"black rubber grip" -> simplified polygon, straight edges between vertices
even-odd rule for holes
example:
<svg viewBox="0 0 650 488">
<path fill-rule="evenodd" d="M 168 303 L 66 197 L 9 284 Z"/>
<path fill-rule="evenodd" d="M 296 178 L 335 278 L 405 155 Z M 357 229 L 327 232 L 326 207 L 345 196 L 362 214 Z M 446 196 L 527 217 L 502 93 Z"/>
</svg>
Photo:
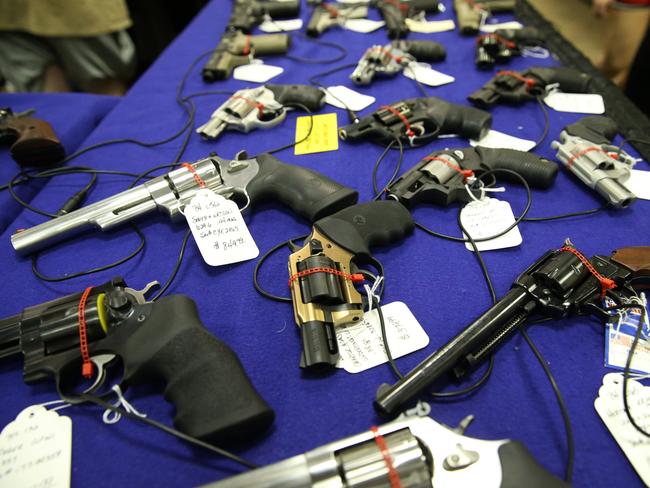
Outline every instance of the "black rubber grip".
<svg viewBox="0 0 650 488">
<path fill-rule="evenodd" d="M 558 68 L 532 68 L 524 72 L 522 76 L 532 75 L 542 80 L 545 85 L 558 83 L 561 91 L 568 93 L 585 93 L 589 92 L 592 77 L 573 68 L 563 67 Z"/>
<path fill-rule="evenodd" d="M 314 224 L 315 227 L 340 246 L 354 254 L 358 261 L 362 261 L 371 259 L 369 248 L 375 246 L 384 246 L 401 240 L 414 229 L 414 223 L 410 213 L 403 205 L 395 201 L 373 201 L 373 202 L 351 206 L 335 214 L 320 220 Z"/>
<path fill-rule="evenodd" d="M 549 188 L 554 182 L 558 172 L 558 165 L 548 160 L 539 157 L 535 154 L 511 149 L 498 149 L 488 148 L 477 146 L 476 150 L 479 154 L 482 162 L 488 167 L 496 169 L 508 169 L 516 172 L 522 176 L 531 187 L 543 189 Z M 506 173 L 496 175 L 518 183 L 518 178 L 510 176 Z"/>
<path fill-rule="evenodd" d="M 435 41 L 419 40 L 415 40 L 413 41 L 403 41 L 402 45 L 402 49 L 412 55 L 419 61 L 429 61 L 433 62 L 438 61 L 443 61 L 446 57 L 446 50 L 443 45 Z"/>
<path fill-rule="evenodd" d="M 515 441 L 510 441 L 505 444 L 501 445 L 498 450 L 502 473 L 501 488 L 519 488 L 524 486 L 527 488 L 570 488 L 571 484 L 559 479 L 542 467 L 532 456 L 522 443 Z"/>
<path fill-rule="evenodd" d="M 618 132 L 617 124 L 611 118 L 602 116 L 588 116 L 581 119 L 577 122 L 566 127 L 565 131 L 570 135 L 579 137 L 596 144 L 610 144 Z"/>
<path fill-rule="evenodd" d="M 138 307 L 134 315 L 145 320 L 126 325 L 127 330 L 121 331 L 122 325 L 104 341 L 110 349 L 118 352 L 124 364 L 124 381 L 128 383 L 148 383 L 154 378 L 160 378 L 167 384 L 163 396 L 177 407 L 174 423 L 179 430 L 199 439 L 210 440 L 245 439 L 249 436 L 267 429 L 274 419 L 274 412 L 258 394 L 246 374 L 237 356 L 227 345 L 210 334 L 201 323 L 195 303 L 188 297 L 181 295 L 171 295 L 153 303 Z M 111 340 L 115 341 L 114 348 L 110 348 Z"/>
<path fill-rule="evenodd" d="M 412 8 L 416 13 L 420 11 L 431 12 L 438 12 L 440 8 L 439 4 L 441 3 L 437 0 L 410 0 L 403 3 Z"/>
<path fill-rule="evenodd" d="M 283 0 L 281 1 L 268 1 L 260 2 L 266 12 L 273 18 L 291 18 L 298 17 L 300 12 L 300 0 Z"/>
<path fill-rule="evenodd" d="M 491 127 L 492 119 L 491 114 L 481 109 L 449 103 L 444 118 L 441 122 L 440 131 L 441 134 L 447 134 L 454 133 L 470 139 L 478 140 L 485 136 Z"/>
<path fill-rule="evenodd" d="M 303 167 L 286 164 L 269 154 L 262 154 L 255 157 L 260 167 L 259 172 L 248 184 L 246 188 L 252 204 L 262 200 L 270 199 L 279 201 L 288 206 L 298 214 L 313 222 L 324 217 L 356 203 L 358 196 L 357 191 L 346 187 L 317 172 Z"/>
<path fill-rule="evenodd" d="M 536 27 L 525 27 L 520 29 L 498 29 L 493 33 L 500 37 L 526 45 L 538 45 L 543 44 L 544 40 L 545 40 L 543 34 Z"/>
<path fill-rule="evenodd" d="M 319 88 L 307 85 L 293 84 L 267 84 L 266 87 L 273 92 L 277 101 L 285 106 L 290 106 L 298 104 L 303 106 L 313 112 L 319 110 L 324 104 L 324 99 L 325 95 L 324 91 Z"/>
</svg>

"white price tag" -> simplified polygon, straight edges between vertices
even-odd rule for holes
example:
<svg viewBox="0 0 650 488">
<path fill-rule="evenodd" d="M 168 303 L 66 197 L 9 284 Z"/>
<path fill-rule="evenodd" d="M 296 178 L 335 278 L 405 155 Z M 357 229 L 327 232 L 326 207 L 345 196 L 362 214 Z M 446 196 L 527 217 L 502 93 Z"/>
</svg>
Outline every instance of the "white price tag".
<svg viewBox="0 0 650 488">
<path fill-rule="evenodd" d="M 388 360 L 385 350 L 377 311 L 374 309 L 370 312 L 365 314 L 362 323 L 349 324 L 336 328 L 336 334 L 339 346 L 340 356 L 336 367 L 345 369 L 348 373 L 358 373 L 387 362 Z M 427 346 L 430 341 L 428 336 L 406 305 L 401 302 L 394 302 L 381 307 L 383 313 L 387 337 L 391 354 L 394 358 L 398 358 Z"/>
<path fill-rule="evenodd" d="M 344 22 L 343 27 L 348 30 L 361 33 L 369 33 L 374 31 L 384 26 L 386 22 L 374 20 L 361 18 L 359 19 L 348 19 Z"/>
<path fill-rule="evenodd" d="M 281 67 L 264 64 L 262 60 L 255 59 L 249 64 L 236 67 L 233 71 L 233 78 L 238 80 L 259 83 L 263 83 L 282 73 L 285 70 Z"/>
<path fill-rule="evenodd" d="M 645 200 L 650 200 L 650 171 L 645 171 L 632 169 L 630 177 L 624 184 L 627 189 L 636 195 L 637 198 Z"/>
<path fill-rule="evenodd" d="M 555 91 L 544 97 L 544 102 L 550 107 L 557 111 L 566 112 L 592 114 L 603 114 L 605 110 L 604 102 L 602 96 L 598 94 L 566 93 Z"/>
<path fill-rule="evenodd" d="M 403 72 L 405 77 L 416 80 L 429 86 L 439 86 L 450 83 L 455 81 L 455 78 L 451 76 L 435 70 L 431 68 L 430 64 L 424 63 L 412 62 L 404 68 Z"/>
<path fill-rule="evenodd" d="M 410 31 L 418 33 L 423 33 L 427 34 L 448 31 L 455 29 L 455 22 L 451 19 L 436 21 L 429 21 L 423 20 L 423 21 L 406 18 L 405 22 Z"/>
<path fill-rule="evenodd" d="M 513 224 L 515 219 L 509 202 L 487 197 L 482 200 L 469 202 L 461 211 L 461 220 L 464 227 L 474 239 L 480 239 L 500 233 Z M 493 239 L 476 243 L 478 251 L 484 251 L 500 249 L 518 246 L 522 243 L 522 236 L 516 226 L 504 235 Z M 470 243 L 465 243 L 467 250 L 473 250 Z"/>
<path fill-rule="evenodd" d="M 303 23 L 302 19 L 276 20 L 271 20 L 267 19 L 262 22 L 259 27 L 263 32 L 272 33 L 290 31 L 302 29 Z"/>
<path fill-rule="evenodd" d="M 480 30 L 486 33 L 492 33 L 499 29 L 520 29 L 524 26 L 520 22 L 514 21 L 510 21 L 508 22 L 497 23 L 491 24 L 485 24 L 481 25 Z"/>
<path fill-rule="evenodd" d="M 623 378 L 621 373 L 608 373 L 603 379 L 603 384 L 594 403 L 594 407 L 610 432 L 646 486 L 650 486 L 650 439 L 638 432 L 630 422 L 624 410 L 623 397 Z M 628 378 L 627 399 L 631 414 L 637 424 L 646 431 L 650 431 L 650 388 L 644 386 L 634 379 Z"/>
<path fill-rule="evenodd" d="M 326 90 L 325 102 L 333 106 L 344 109 L 347 107 L 354 111 L 359 111 L 364 109 L 376 101 L 374 97 L 362 94 L 344 86 L 330 86 Z"/>
<path fill-rule="evenodd" d="M 41 405 L 35 405 L 25 409 L 0 432 L 0 487 L 68 488 L 70 486 L 71 464 L 72 423 L 69 417 L 60 416 L 54 411 L 49 411 Z"/>
<path fill-rule="evenodd" d="M 203 258 L 208 265 L 217 266 L 253 259 L 259 255 L 259 251 L 249 231 L 235 202 L 228 200 L 208 189 L 200 189 L 184 209 L 184 214 Z"/>
<path fill-rule="evenodd" d="M 482 146 L 484 147 L 502 149 L 500 148 L 513 149 L 523 151 L 528 151 L 536 145 L 534 141 L 519 138 L 494 130 L 489 130 L 487 134 L 481 139 L 477 141 L 473 139 L 469 141 L 471 146 Z"/>
</svg>

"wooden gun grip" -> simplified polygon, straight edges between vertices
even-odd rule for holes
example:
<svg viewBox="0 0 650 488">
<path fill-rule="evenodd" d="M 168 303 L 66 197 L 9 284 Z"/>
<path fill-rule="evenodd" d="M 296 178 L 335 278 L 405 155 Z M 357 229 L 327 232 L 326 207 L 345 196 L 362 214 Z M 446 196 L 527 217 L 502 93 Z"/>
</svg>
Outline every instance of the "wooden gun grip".
<svg viewBox="0 0 650 488">
<path fill-rule="evenodd" d="M 633 246 L 618 249 L 613 252 L 611 258 L 612 260 L 629 268 L 634 272 L 634 278 L 642 278 L 640 286 L 636 283 L 634 285 L 635 288 L 642 289 L 650 289 L 650 246 Z"/>
<path fill-rule="evenodd" d="M 8 128 L 17 134 L 17 138 L 10 149 L 12 155 L 15 161 L 22 166 L 42 166 L 54 164 L 59 162 L 64 158 L 65 154 L 64 148 L 51 127 L 47 122 L 39 119 L 28 117 L 20 117 L 12 120 L 8 123 Z"/>
</svg>

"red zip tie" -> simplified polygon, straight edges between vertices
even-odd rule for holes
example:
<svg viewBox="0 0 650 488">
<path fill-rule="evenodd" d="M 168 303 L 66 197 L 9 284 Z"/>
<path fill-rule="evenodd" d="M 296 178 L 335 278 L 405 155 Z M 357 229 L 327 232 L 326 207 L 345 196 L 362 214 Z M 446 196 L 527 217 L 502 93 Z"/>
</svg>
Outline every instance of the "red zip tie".
<svg viewBox="0 0 650 488">
<path fill-rule="evenodd" d="M 396 62 L 401 64 L 402 60 L 403 62 L 403 57 L 401 56 L 397 56 L 393 55 L 391 51 L 387 50 L 382 47 L 381 46 L 380 51 L 384 53 L 396 61 Z"/>
<path fill-rule="evenodd" d="M 246 35 L 245 40 L 244 48 L 243 49 L 242 54 L 246 56 L 250 53 L 251 35 Z"/>
<path fill-rule="evenodd" d="M 607 278 L 600 274 L 585 256 L 579 251 L 573 247 L 569 246 L 564 246 L 559 250 L 570 252 L 576 256 L 596 279 L 600 282 L 602 289 L 601 294 L 601 298 L 604 298 L 607 290 L 612 289 L 616 287 L 616 283 L 611 279 Z"/>
<path fill-rule="evenodd" d="M 519 73 L 515 71 L 503 70 L 497 72 L 497 76 L 505 75 L 506 76 L 510 76 L 522 82 L 526 85 L 526 90 L 529 91 L 536 85 L 536 81 L 531 78 L 527 78 L 523 76 Z"/>
<path fill-rule="evenodd" d="M 243 100 L 250 105 L 258 109 L 258 114 L 260 118 L 264 115 L 264 110 L 265 106 L 264 104 L 243 96 L 238 95 L 236 96 L 229 97 L 232 99 L 239 99 Z"/>
<path fill-rule="evenodd" d="M 459 166 L 441 157 L 431 156 L 426 156 L 423 160 L 432 161 L 439 161 L 456 171 L 463 175 L 465 179 L 474 176 L 474 172 L 471 170 L 464 170 Z"/>
<path fill-rule="evenodd" d="M 387 3 L 391 4 L 403 12 L 408 12 L 409 8 L 407 4 L 402 2 L 398 0 L 386 0 L 386 4 Z"/>
<path fill-rule="evenodd" d="M 337 18 L 339 13 L 337 9 L 331 4 L 327 3 L 321 3 L 321 6 L 329 12 L 331 18 Z"/>
<path fill-rule="evenodd" d="M 399 475 L 393 464 L 393 460 L 385 440 L 378 430 L 377 426 L 373 426 L 369 429 L 373 432 L 375 441 L 380 451 L 388 470 L 388 474 L 391 488 L 403 488 Z"/>
<path fill-rule="evenodd" d="M 299 278 L 316 273 L 322 272 L 336 275 L 342 277 L 351 281 L 354 283 L 360 283 L 366 280 L 362 274 L 348 274 L 344 272 L 331 268 L 323 267 L 315 267 L 302 271 L 298 272 L 291 276 L 288 282 L 288 285 L 291 286 L 292 282 Z"/>
<path fill-rule="evenodd" d="M 87 339 L 87 327 L 85 313 L 85 308 L 87 300 L 93 287 L 89 287 L 84 290 L 81 296 L 78 307 L 78 317 L 79 339 L 80 352 L 82 357 L 82 377 L 89 379 L 93 377 L 93 364 L 90 360 L 90 356 Z"/>
<path fill-rule="evenodd" d="M 415 137 L 415 133 L 412 130 L 407 118 L 401 113 L 391 106 L 387 105 L 381 105 L 380 108 L 387 110 L 399 118 L 406 127 L 406 134 L 411 138 Z"/>
<path fill-rule="evenodd" d="M 185 168 L 192 173 L 193 176 L 196 182 L 200 188 L 206 188 L 206 184 L 205 183 L 192 165 L 188 163 L 182 163 L 181 166 Z"/>
<path fill-rule="evenodd" d="M 576 159 L 590 152 L 596 151 L 605 153 L 606 154 L 611 157 L 613 157 L 608 153 L 601 148 L 596 146 L 592 146 L 579 151 L 578 153 L 572 154 L 571 158 L 568 159 L 566 164 L 569 169 L 573 164 L 575 160 Z"/>
<path fill-rule="evenodd" d="M 497 34 L 490 33 L 488 34 L 484 34 L 479 36 L 476 41 L 478 45 L 478 43 L 487 38 L 491 38 L 502 44 L 504 44 L 507 48 L 512 49 L 516 48 L 516 43 L 505 38 Z M 505 73 L 510 73 L 509 71 Z"/>
</svg>

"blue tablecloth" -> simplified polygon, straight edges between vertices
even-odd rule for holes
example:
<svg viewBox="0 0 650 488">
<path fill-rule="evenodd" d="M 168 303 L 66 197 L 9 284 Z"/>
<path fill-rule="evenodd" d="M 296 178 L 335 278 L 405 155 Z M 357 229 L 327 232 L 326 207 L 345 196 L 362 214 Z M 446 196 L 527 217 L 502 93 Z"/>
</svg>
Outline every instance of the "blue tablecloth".
<svg viewBox="0 0 650 488">
<path fill-rule="evenodd" d="M 213 269 L 206 265 L 191 241 L 179 273 L 168 293 L 184 293 L 195 299 L 205 326 L 237 352 L 256 388 L 276 411 L 276 421 L 268 433 L 234 450 L 262 466 L 381 423 L 371 406 L 378 385 L 395 380 L 386 364 L 354 376 L 341 370 L 321 379 L 305 376 L 298 367 L 300 344 L 290 305 L 267 301 L 254 291 L 251 280 L 255 260 Z M 73 418 L 73 486 L 194 486 L 238 472 L 242 469 L 155 430 L 124 420 L 113 426 L 103 426 L 98 408 L 75 407 L 61 412 Z M 566 459 L 565 431 L 549 382 L 524 340 L 516 333 L 497 353 L 492 377 L 483 388 L 463 400 L 432 402 L 432 417 L 451 426 L 470 413 L 477 417 L 467 435 L 487 439 L 520 439 L 547 469 L 562 477 Z M 474 256 L 461 244 L 435 239 L 417 231 L 400 244 L 374 253 L 385 267 L 387 284 L 383 302 L 404 301 L 430 335 L 430 346 L 397 361 L 405 373 L 492 305 Z M 603 378 L 604 328 L 591 318 L 572 318 L 530 328 L 530 333 L 552 369 L 571 413 L 576 445 L 574 486 L 604 487 L 641 485 L 638 477 L 592 407 Z M 216 45 L 229 17 L 230 2 L 211 2 L 98 126 L 82 145 L 128 136 L 147 141 L 161 140 L 181 128 L 187 117 L 175 102 L 176 87 L 193 59 Z M 521 224 L 522 246 L 483 254 L 500 297 L 519 273 L 549 249 L 558 248 L 568 236 L 586 255 L 607 254 L 619 247 L 647 244 L 650 226 L 646 217 L 648 202 L 639 200 L 629 209 L 551 222 Z M 162 215 L 150 215 L 140 221 L 148 242 L 142 255 L 114 270 L 62 283 L 46 284 L 32 276 L 29 259 L 15 257 L 7 230 L 0 238 L 2 268 L 6 285 L 0 303 L 0 317 L 16 313 L 22 308 L 99 284 L 120 273 L 132 287 L 139 288 L 152 280 L 166 281 L 174 265 L 186 225 L 172 224 Z M 40 267 L 48 274 L 67 273 L 113 261 L 136 247 L 138 239 L 128 227 L 104 234 L 92 233 L 52 248 L 40 256 Z M 297 156 L 289 149 L 276 155 L 285 162 L 311 168 L 360 191 L 360 202 L 372 199 L 371 170 L 383 148 L 368 143 L 350 144 L 341 141 L 339 151 Z M 474 39 L 462 37 L 455 31 L 430 35 L 412 34 L 411 38 L 440 40 L 448 49 L 447 60 L 433 67 L 457 78 L 454 83 L 426 91 L 449 101 L 467 105 L 466 96 L 484 84 L 494 73 L 478 71 L 474 65 Z M 243 148 L 253 155 L 293 141 L 297 113 L 291 113 L 280 127 L 247 135 L 227 131 L 215 142 L 205 142 L 193 134 L 182 160 L 195 161 L 214 151 L 223 157 L 232 157 Z M 150 149 L 125 143 L 96 150 L 74 162 L 91 166 L 137 172 L 172 160 L 181 146 L 181 138 Z M 555 186 L 546 191 L 534 191 L 531 216 L 553 215 L 598 207 L 602 203 L 599 197 L 561 167 Z M 278 204 L 265 203 L 245 216 L 253 236 L 262 253 L 284 239 L 309 232 L 309 223 Z M 356 62 L 370 44 L 387 42 L 384 30 L 367 35 L 333 29 L 321 38 L 341 43 L 349 50 L 345 59 L 333 65 L 311 65 L 280 58 L 265 60 L 286 69 L 273 83 L 306 83 L 309 76 L 341 64 Z M 52 384 L 29 387 L 22 384 L 20 358 L 0 363 L 0 390 L 5 392 L 0 424 L 7 424 L 23 407 L 56 398 Z M 536 103 L 518 107 L 495 107 L 493 128 L 522 138 L 538 139 L 545 122 Z M 160 386 L 130 388 L 126 397 L 152 418 L 170 423 L 175 408 L 162 399 Z M 381 104 L 420 95 L 413 81 L 400 76 L 359 90 L 377 97 L 377 103 L 361 114 L 369 113 Z M 82 176 L 49 182 L 33 199 L 34 205 L 55 210 L 86 180 Z M 415 220 L 442 232 L 460 235 L 456 222 L 457 207 L 441 208 L 424 205 L 414 211 Z M 272 257 L 261 272 L 262 284 L 274 293 L 287 295 L 286 250 Z M 553 160 L 550 141 L 582 115 L 551 111 L 549 136 L 536 153 Z M 189 76 L 184 94 L 217 89 L 235 90 L 252 84 L 233 80 L 207 85 L 200 78 L 201 61 Z M 435 149 L 467 146 L 467 140 L 448 138 L 405 152 L 404 170 Z M 102 176 L 87 201 L 94 202 L 127 188 L 131 178 Z M 291 49 L 292 54 L 318 59 L 332 58 L 337 52 L 297 39 Z M 203 123 L 227 95 L 198 97 L 196 123 Z M 509 185 L 501 196 L 519 213 L 525 205 L 525 192 L 515 185 Z M 552 59 L 515 58 L 508 66 L 513 69 L 558 64 Z M 33 226 L 45 219 L 24 210 L 10 228 Z M 397 152 L 391 152 L 378 173 L 381 182 L 387 180 L 397 160 Z M 325 78 L 325 83 L 352 86 L 345 71 Z M 339 126 L 348 123 L 346 112 L 326 106 L 321 113 L 337 112 Z M 435 19 L 454 18 L 450 1 L 443 2 L 448 8 Z M 306 20 L 310 10 L 305 7 L 301 16 Z"/>
</svg>

